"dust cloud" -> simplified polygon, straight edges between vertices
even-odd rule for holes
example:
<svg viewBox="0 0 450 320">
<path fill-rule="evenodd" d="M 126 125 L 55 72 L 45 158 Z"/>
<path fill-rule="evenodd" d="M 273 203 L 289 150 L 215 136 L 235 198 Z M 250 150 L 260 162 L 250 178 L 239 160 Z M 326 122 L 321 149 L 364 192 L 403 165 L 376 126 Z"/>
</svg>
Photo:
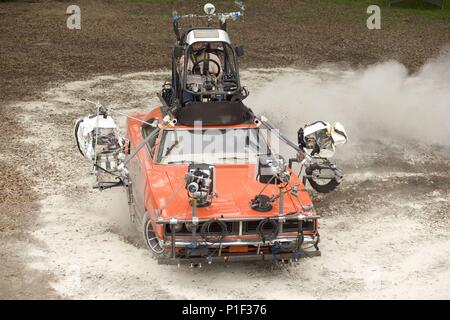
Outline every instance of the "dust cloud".
<svg viewBox="0 0 450 320">
<path fill-rule="evenodd" d="M 409 74 L 405 66 L 395 61 L 390 61 L 355 70 L 345 70 L 337 66 L 325 66 L 312 70 L 288 70 L 273 76 L 272 80 L 262 86 L 245 101 L 250 106 L 255 106 L 254 111 L 267 116 L 280 128 L 294 138 L 296 130 L 306 124 L 318 120 L 333 122 L 338 121 L 345 126 L 351 142 L 359 143 L 367 139 L 404 141 L 413 140 L 417 143 L 450 146 L 450 48 L 446 48 L 439 57 L 430 61 L 414 74 Z"/>
</svg>

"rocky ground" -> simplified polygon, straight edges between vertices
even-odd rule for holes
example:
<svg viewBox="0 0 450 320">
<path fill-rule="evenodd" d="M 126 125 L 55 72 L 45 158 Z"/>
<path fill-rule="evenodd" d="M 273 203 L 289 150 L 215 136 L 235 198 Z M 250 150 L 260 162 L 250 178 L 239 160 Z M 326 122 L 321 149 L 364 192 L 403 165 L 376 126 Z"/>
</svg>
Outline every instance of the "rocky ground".
<svg viewBox="0 0 450 320">
<path fill-rule="evenodd" d="M 368 31 L 365 27 L 365 14 L 354 7 L 323 1 L 279 1 L 262 4 L 248 1 L 246 19 L 232 27 L 231 36 L 246 47 L 244 80 L 253 92 L 247 103 L 255 110 L 271 116 L 274 122 L 291 135 L 304 123 L 327 115 L 328 120 L 338 120 L 349 126 L 352 139 L 348 146 L 342 146 L 338 159 L 347 173 L 345 181 L 337 191 L 325 196 L 313 194 L 317 208 L 322 216 L 323 256 L 291 266 L 241 264 L 189 270 L 157 265 L 143 246 L 128 216 L 124 195 L 118 190 L 99 193 L 90 189 L 89 165 L 81 159 L 72 140 L 72 127 L 74 119 L 92 112 L 91 107 L 79 101 L 84 97 L 105 101 L 128 113 L 148 108 L 156 102 L 155 94 L 166 77 L 172 37 L 169 31 L 172 5 L 183 11 L 190 11 L 190 2 L 163 4 L 159 2 L 80 2 L 83 16 L 81 32 L 65 29 L 65 2 L 32 2 L 0 2 L 0 108 L 2 135 L 0 142 L 0 241 L 0 298 L 373 298 L 449 298 L 450 275 L 448 259 L 449 249 L 450 169 L 449 126 L 441 121 L 448 116 L 450 79 L 441 71 L 449 67 L 448 56 L 426 63 L 429 58 L 438 57 L 449 40 L 448 21 L 386 12 L 383 31 Z M 367 68 L 372 63 L 390 60 L 400 61 Z M 360 84 L 371 85 L 372 91 Z"/>
</svg>

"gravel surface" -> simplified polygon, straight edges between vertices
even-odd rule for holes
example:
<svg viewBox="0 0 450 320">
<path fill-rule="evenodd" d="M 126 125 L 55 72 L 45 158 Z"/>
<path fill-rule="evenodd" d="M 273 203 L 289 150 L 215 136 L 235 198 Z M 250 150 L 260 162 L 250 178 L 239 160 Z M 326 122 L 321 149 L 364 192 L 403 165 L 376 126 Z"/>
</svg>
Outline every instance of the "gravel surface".
<svg viewBox="0 0 450 320">
<path fill-rule="evenodd" d="M 202 299 L 215 298 L 219 299 L 372 298 L 448 298 L 450 281 L 449 248 L 450 170 L 450 146 L 431 146 L 418 139 L 407 141 L 397 134 L 388 141 L 365 140 L 364 133 L 355 134 L 363 127 L 355 113 L 363 110 L 342 114 L 340 119 L 351 131 L 350 144 L 340 147 L 338 160 L 347 173 L 345 181 L 335 192 L 327 195 L 312 193 L 317 209 L 321 215 L 322 257 L 307 259 L 289 266 L 272 263 L 213 265 L 198 269 L 158 265 L 145 247 L 135 226 L 129 220 L 125 194 L 121 189 L 99 192 L 91 189 L 93 177 L 89 175 L 90 165 L 79 155 L 72 137 L 74 119 L 92 112 L 92 107 L 80 101 L 81 96 L 100 99 L 124 112 L 131 114 L 156 103 L 154 93 L 168 72 L 139 73 L 94 77 L 89 80 L 63 83 L 43 93 L 44 99 L 11 104 L 16 110 L 20 124 L 35 123 L 26 129 L 28 134 L 18 139 L 30 153 L 21 161 L 20 172 L 34 181 L 30 191 L 38 195 L 34 224 L 29 227 L 22 239 L 12 241 L 7 232 L 2 233 L 7 240 L 1 251 L 11 269 L 0 268 L 3 297 L 98 298 Z M 242 72 L 243 82 L 254 89 L 248 103 L 256 111 L 267 115 L 291 136 L 300 125 L 326 111 L 315 110 L 309 97 L 326 95 L 332 83 L 336 95 L 346 97 L 347 108 L 352 108 L 364 90 L 348 96 L 349 84 L 362 82 L 360 74 L 351 70 L 339 71 L 327 69 L 298 70 L 294 69 L 253 69 Z M 306 112 L 301 114 L 298 103 L 284 98 L 282 112 L 274 112 L 273 105 L 279 101 L 278 97 L 267 98 L 269 88 L 281 93 L 285 83 L 282 79 L 291 79 L 290 89 L 296 86 L 295 81 L 302 83 L 310 93 L 303 92 L 302 106 Z M 438 94 L 434 107 L 448 98 L 448 92 Z M 335 104 L 322 100 L 322 107 L 332 109 Z M 119 118 L 119 124 L 124 129 L 125 119 Z M 397 93 L 404 98 L 408 89 Z M 386 64 L 378 67 L 390 69 L 391 65 Z M 378 70 L 369 70 L 373 77 Z M 42 114 L 42 103 L 47 111 Z"/>
</svg>

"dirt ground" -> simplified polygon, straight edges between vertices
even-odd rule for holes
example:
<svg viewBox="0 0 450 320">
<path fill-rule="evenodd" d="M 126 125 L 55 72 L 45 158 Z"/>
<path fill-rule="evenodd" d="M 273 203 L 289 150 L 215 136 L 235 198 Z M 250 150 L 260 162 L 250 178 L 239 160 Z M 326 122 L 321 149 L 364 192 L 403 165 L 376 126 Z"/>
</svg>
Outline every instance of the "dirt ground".
<svg viewBox="0 0 450 320">
<path fill-rule="evenodd" d="M 269 264 L 243 264 L 187 269 L 158 265 L 144 247 L 138 233 L 129 221 L 125 197 L 121 190 L 98 192 L 90 189 L 92 178 L 72 139 L 73 120 L 92 112 L 92 108 L 79 100 L 84 97 L 106 101 L 128 114 L 148 108 L 156 103 L 155 95 L 168 74 L 166 70 L 173 40 L 168 16 L 174 6 L 181 12 L 190 12 L 191 2 L 134 2 L 82 1 L 82 31 L 68 31 L 65 26 L 65 12 L 68 2 L 14 2 L 0 2 L 0 109 L 2 138 L 0 142 L 0 242 L 0 298 L 251 298 L 255 299 L 304 298 L 450 298 L 449 234 L 450 166 L 449 127 L 444 125 L 442 132 L 427 131 L 431 142 L 418 135 L 407 139 L 389 123 L 382 122 L 385 136 L 376 138 L 361 131 L 364 115 L 403 118 L 391 110 L 378 114 L 359 112 L 361 118 L 347 116 L 356 110 L 344 110 L 339 121 L 349 125 L 355 137 L 338 159 L 344 167 L 347 178 L 337 191 L 325 196 L 313 193 L 315 204 L 323 217 L 321 227 L 323 256 L 289 266 Z M 398 99 L 416 107 L 415 101 L 428 102 L 439 111 L 423 116 L 434 124 L 449 113 L 450 78 L 432 68 L 433 74 L 441 74 L 441 78 L 431 78 L 428 73 L 419 71 L 430 58 L 437 57 L 450 41 L 450 27 L 447 21 L 436 21 L 421 17 L 385 14 L 383 30 L 369 32 L 365 27 L 366 13 L 328 1 L 281 1 L 258 3 L 248 1 L 245 21 L 233 26 L 230 33 L 235 42 L 246 45 L 243 80 L 253 93 L 247 102 L 255 111 L 267 114 L 291 136 L 300 125 L 323 116 L 321 112 L 306 114 L 290 102 L 295 100 L 314 109 L 314 99 L 328 95 L 330 100 L 318 99 L 326 106 L 339 95 L 347 97 L 342 103 L 364 103 L 369 93 L 356 85 L 367 76 L 393 80 L 399 74 L 401 93 L 388 91 L 396 82 L 380 87 L 387 100 L 374 100 L 373 104 Z M 399 68 L 388 63 L 377 69 L 366 68 L 374 63 L 392 60 L 399 61 Z M 275 112 L 267 106 L 267 102 L 283 104 L 287 112 Z M 420 85 L 408 87 L 415 77 L 427 80 Z M 353 79 L 358 95 L 348 88 L 348 79 Z M 413 120 L 408 132 L 421 128 Z M 293 93 L 303 86 L 307 89 L 298 97 Z M 385 68 L 394 72 L 383 74 Z"/>
</svg>

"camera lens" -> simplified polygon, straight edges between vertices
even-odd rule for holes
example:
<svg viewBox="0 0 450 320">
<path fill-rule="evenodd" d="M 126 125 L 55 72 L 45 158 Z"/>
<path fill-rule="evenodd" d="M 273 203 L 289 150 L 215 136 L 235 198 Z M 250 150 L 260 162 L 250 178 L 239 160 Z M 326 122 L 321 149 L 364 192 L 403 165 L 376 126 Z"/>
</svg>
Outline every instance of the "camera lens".
<svg viewBox="0 0 450 320">
<path fill-rule="evenodd" d="M 190 193 L 194 193 L 198 191 L 198 187 L 199 188 L 197 183 L 193 182 L 188 185 L 188 190 Z"/>
</svg>

